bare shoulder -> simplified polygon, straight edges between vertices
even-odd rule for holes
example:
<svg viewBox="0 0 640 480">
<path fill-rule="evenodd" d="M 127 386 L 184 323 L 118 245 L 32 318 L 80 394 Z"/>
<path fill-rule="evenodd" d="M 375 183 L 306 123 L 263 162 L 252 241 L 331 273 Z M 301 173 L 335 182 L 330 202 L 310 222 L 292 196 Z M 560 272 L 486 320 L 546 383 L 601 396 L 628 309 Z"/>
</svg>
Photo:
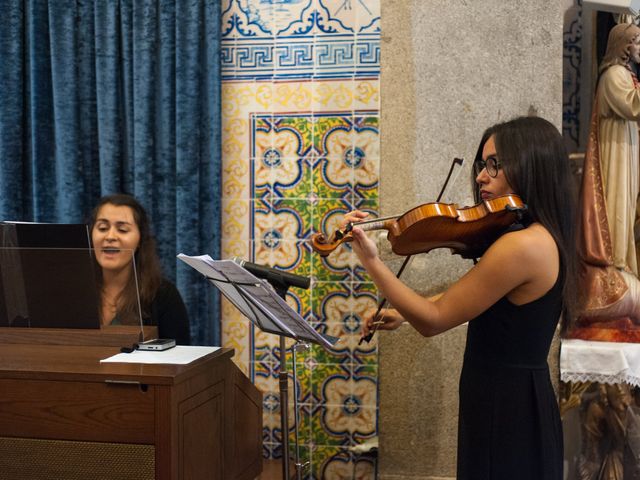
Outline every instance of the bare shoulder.
<svg viewBox="0 0 640 480">
<path fill-rule="evenodd" d="M 535 223 L 524 229 L 508 233 L 503 235 L 491 246 L 483 257 L 483 260 L 494 260 L 500 262 L 506 267 L 520 268 L 525 266 L 530 270 L 535 270 L 537 266 L 543 268 L 548 267 L 549 262 L 555 263 L 558 258 L 558 250 L 554 239 L 547 229 L 539 223 Z"/>
<path fill-rule="evenodd" d="M 560 265 L 559 252 L 554 239 L 547 229 L 540 224 L 534 223 L 525 229 L 505 234 L 496 241 L 486 253 L 481 260 L 500 267 L 502 274 L 511 278 L 513 287 L 508 292 L 507 296 L 513 303 L 522 304 L 538 298 L 549 290 L 556 281 Z"/>
<path fill-rule="evenodd" d="M 505 296 L 514 304 L 523 304 L 541 297 L 552 287 L 558 274 L 559 262 L 558 252 L 554 240 L 548 231 L 540 225 L 534 224 L 525 229 L 505 234 L 495 241 L 482 257 L 479 262 L 458 281 L 450 287 L 436 303 L 443 318 L 447 318 L 447 329 L 474 318 Z"/>
</svg>

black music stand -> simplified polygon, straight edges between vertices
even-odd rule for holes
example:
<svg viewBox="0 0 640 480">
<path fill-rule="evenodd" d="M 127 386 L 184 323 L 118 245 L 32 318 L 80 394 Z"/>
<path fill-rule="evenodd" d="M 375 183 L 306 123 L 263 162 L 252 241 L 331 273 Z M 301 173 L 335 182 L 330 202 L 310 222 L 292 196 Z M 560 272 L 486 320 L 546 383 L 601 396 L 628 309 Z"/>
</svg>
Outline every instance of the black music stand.
<svg viewBox="0 0 640 480">
<path fill-rule="evenodd" d="M 294 310 L 284 300 L 286 289 L 279 285 L 276 291 L 263 280 L 259 279 L 232 260 L 213 260 L 209 255 L 189 256 L 180 253 L 177 257 L 202 274 L 259 329 L 279 336 L 281 353 L 279 378 L 283 460 L 283 479 L 289 480 L 288 403 L 288 373 L 286 369 L 286 352 L 285 337 L 292 338 L 298 342 L 302 341 L 321 345 L 325 348 L 331 348 L 340 339 L 319 333 L 312 327 Z M 301 475 L 298 453 L 298 422 L 296 421 L 296 475 L 299 480 Z M 296 384 L 295 359 L 295 345 L 294 348 L 294 366 L 293 377 L 294 389 Z M 297 394 L 294 409 L 297 414 Z"/>
</svg>

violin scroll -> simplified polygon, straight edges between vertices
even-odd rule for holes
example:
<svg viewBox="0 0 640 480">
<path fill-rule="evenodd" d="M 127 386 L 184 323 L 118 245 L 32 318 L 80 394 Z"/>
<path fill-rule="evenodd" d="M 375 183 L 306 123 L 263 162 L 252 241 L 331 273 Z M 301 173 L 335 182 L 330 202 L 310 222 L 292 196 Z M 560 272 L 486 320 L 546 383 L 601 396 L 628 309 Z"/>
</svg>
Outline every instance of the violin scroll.
<svg viewBox="0 0 640 480">
<path fill-rule="evenodd" d="M 315 234 L 311 237 L 311 244 L 314 251 L 322 257 L 326 257 L 334 251 L 339 246 L 345 242 L 353 241 L 353 236 L 351 232 L 353 225 L 349 224 L 345 229 L 335 231 L 331 239 L 327 238 L 325 234 L 320 232 Z"/>
</svg>

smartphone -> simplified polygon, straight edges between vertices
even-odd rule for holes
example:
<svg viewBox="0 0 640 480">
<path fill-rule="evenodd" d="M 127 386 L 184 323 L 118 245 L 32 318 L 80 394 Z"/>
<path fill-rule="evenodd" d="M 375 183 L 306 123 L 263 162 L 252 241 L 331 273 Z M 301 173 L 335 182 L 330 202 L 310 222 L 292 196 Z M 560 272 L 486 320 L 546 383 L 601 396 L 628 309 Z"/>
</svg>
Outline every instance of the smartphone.
<svg viewBox="0 0 640 480">
<path fill-rule="evenodd" d="M 154 339 L 139 343 L 138 342 L 137 350 L 144 350 L 161 351 L 166 350 L 172 348 L 176 345 L 176 341 L 173 339 Z"/>
</svg>

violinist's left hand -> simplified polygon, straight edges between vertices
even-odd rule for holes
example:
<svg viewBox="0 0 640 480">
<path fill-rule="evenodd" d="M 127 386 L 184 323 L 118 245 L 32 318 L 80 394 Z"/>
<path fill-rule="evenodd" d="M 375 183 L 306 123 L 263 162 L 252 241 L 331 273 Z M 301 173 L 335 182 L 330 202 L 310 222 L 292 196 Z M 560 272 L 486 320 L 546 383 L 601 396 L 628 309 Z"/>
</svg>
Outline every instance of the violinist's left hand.
<svg viewBox="0 0 640 480">
<path fill-rule="evenodd" d="M 366 235 L 362 229 L 358 227 L 353 227 L 352 232 L 353 239 L 352 243 L 353 249 L 363 266 L 367 269 L 367 262 L 374 260 L 378 257 L 378 250 L 374 241 Z"/>
<path fill-rule="evenodd" d="M 352 245 L 354 251 L 365 268 L 366 268 L 366 261 L 377 258 L 378 252 L 376 245 L 364 232 L 361 228 L 354 226 L 351 231 L 353 240 Z M 340 227 L 344 230 L 349 224 L 354 223 L 356 224 L 369 216 L 369 213 L 357 210 L 353 210 L 345 215 L 340 223 Z"/>
<path fill-rule="evenodd" d="M 363 220 L 370 215 L 369 213 L 357 210 L 352 210 L 345 215 L 340 222 L 340 229 L 344 229 L 351 223 L 356 223 Z"/>
</svg>

